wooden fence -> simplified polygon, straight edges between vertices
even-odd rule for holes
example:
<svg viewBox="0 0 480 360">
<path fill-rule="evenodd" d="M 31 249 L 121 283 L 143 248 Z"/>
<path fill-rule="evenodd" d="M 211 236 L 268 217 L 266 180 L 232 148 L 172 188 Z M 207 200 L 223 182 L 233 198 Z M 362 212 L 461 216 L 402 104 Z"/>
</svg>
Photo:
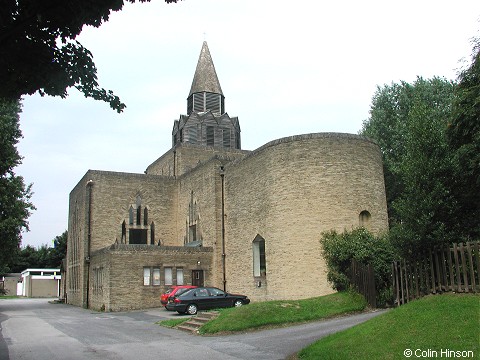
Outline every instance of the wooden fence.
<svg viewBox="0 0 480 360">
<path fill-rule="evenodd" d="M 350 282 L 352 283 L 359 293 L 363 295 L 371 307 L 376 308 L 376 295 L 375 280 L 373 268 L 370 264 L 364 265 L 358 262 L 354 259 L 352 259 L 350 269 Z"/>
<path fill-rule="evenodd" d="M 393 289 L 397 305 L 401 305 L 415 299 L 431 293 L 456 292 L 480 292 L 480 241 L 475 242 L 471 242 L 455 244 L 451 247 L 437 248 L 424 255 L 416 262 L 394 261 L 392 265 Z"/>
</svg>

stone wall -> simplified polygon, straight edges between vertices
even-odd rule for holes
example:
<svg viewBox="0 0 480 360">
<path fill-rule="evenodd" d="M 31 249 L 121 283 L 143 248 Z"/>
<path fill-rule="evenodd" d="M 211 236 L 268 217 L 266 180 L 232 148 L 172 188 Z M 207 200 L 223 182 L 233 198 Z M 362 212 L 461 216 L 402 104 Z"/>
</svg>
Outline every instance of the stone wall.
<svg viewBox="0 0 480 360">
<path fill-rule="evenodd" d="M 180 176 L 198 166 L 199 164 L 207 161 L 213 157 L 218 156 L 233 159 L 241 158 L 250 152 L 250 151 L 230 149 L 229 150 L 219 147 L 208 147 L 185 143 L 181 143 L 171 149 L 147 167 L 146 174 L 159 175 Z"/>
<path fill-rule="evenodd" d="M 171 268 L 173 276 L 173 285 L 177 284 L 176 269 L 183 269 L 184 279 L 184 285 L 192 285 L 192 270 L 203 270 L 205 275 L 205 283 L 209 282 L 212 271 L 211 264 L 212 248 L 169 247 L 144 245 L 115 245 L 92 254 L 92 269 L 104 268 L 104 276 L 103 293 L 95 293 L 94 288 L 93 270 L 91 277 L 90 290 L 92 294 L 90 307 L 98 310 L 113 311 L 120 311 L 156 307 L 161 307 L 160 296 L 170 285 L 165 283 L 165 268 Z M 160 285 L 149 284 L 144 286 L 144 268 L 160 269 Z"/>
<path fill-rule="evenodd" d="M 254 299 L 289 299 L 324 295 L 333 291 L 326 279 L 326 267 L 322 254 L 319 241 L 322 232 L 331 229 L 341 231 L 359 226 L 359 214 L 366 210 L 371 214 L 370 229 L 377 233 L 387 230 L 387 215 L 381 156 L 378 146 L 372 142 L 359 136 L 343 134 L 312 134 L 276 140 L 258 149 L 245 158 L 225 167 L 227 270 L 228 289 L 249 294 Z M 252 242 L 257 234 L 265 239 L 267 275 L 259 288 L 258 279 L 253 277 L 253 267 Z"/>
</svg>

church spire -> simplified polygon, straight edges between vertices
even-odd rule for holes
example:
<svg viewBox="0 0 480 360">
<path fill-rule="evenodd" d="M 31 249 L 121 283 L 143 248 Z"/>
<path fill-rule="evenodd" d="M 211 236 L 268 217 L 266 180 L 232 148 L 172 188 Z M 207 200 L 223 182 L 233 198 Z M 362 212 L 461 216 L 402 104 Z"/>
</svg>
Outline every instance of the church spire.
<svg viewBox="0 0 480 360">
<path fill-rule="evenodd" d="M 204 41 L 202 47 L 198 61 L 192 84 L 187 100 L 187 114 L 191 114 L 192 111 L 198 113 L 210 111 L 217 114 L 222 114 L 225 112 L 224 105 L 224 98 L 209 49 L 206 41 Z"/>
<path fill-rule="evenodd" d="M 190 91 L 189 96 L 194 93 L 203 92 L 208 92 L 223 95 L 221 88 L 215 69 L 211 55 L 206 41 L 204 41 L 202 47 L 198 61 L 192 84 Z"/>
</svg>

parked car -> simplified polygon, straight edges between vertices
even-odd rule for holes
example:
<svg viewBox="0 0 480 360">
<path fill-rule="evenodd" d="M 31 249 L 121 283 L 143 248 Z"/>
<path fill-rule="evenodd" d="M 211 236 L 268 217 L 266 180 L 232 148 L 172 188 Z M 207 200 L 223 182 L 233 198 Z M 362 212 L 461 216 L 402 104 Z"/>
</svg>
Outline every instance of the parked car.
<svg viewBox="0 0 480 360">
<path fill-rule="evenodd" d="M 198 286 L 186 285 L 176 285 L 178 286 L 173 286 L 168 289 L 165 293 L 161 294 L 161 301 L 162 305 L 166 306 L 168 302 L 168 298 L 182 293 L 190 289 L 195 288 Z"/>
<path fill-rule="evenodd" d="M 245 305 L 250 303 L 250 299 L 244 295 L 233 294 L 227 293 L 217 288 L 211 287 L 199 287 L 197 288 L 188 290 L 178 295 L 169 298 L 166 307 L 167 310 L 176 311 L 181 314 L 187 313 L 190 315 L 196 314 L 198 310 L 204 310 L 217 308 L 234 307 Z"/>
</svg>

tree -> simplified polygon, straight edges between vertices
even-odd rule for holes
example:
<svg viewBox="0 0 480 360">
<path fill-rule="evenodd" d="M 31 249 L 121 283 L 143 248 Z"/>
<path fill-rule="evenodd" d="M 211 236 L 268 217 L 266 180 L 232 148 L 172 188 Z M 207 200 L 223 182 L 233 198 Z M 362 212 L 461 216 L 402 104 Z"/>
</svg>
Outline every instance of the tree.
<svg viewBox="0 0 480 360">
<path fill-rule="evenodd" d="M 333 230 L 322 233 L 321 242 L 323 250 L 323 254 L 326 261 L 328 270 L 327 277 L 333 288 L 339 291 L 347 290 L 350 286 L 349 276 L 351 260 L 354 259 L 364 264 L 369 264 L 373 267 L 375 276 L 375 286 L 377 293 L 377 301 L 382 305 L 391 300 L 391 264 L 394 259 L 394 253 L 393 248 L 388 240 L 385 236 L 377 237 L 372 234 L 364 228 L 358 228 L 351 231 L 344 231 L 341 235 Z"/>
<path fill-rule="evenodd" d="M 22 95 L 32 94 L 38 91 L 42 95 L 66 97 L 68 87 L 75 87 L 87 97 L 108 102 L 113 109 L 120 112 L 126 107 L 113 92 L 100 88 L 97 79 L 97 72 L 91 52 L 74 39 L 81 33 L 84 25 L 99 27 L 102 23 L 108 21 L 111 12 L 122 10 L 124 0 L 46 0 L 42 1 L 20 0 L 3 0 L 0 9 L 0 85 L 0 97 L 9 100 L 19 100 Z M 169 4 L 178 0 L 164 0 Z M 138 0 L 145 3 L 151 0 Z M 136 0 L 127 0 L 133 4 Z"/>
<path fill-rule="evenodd" d="M 475 38 L 473 42 L 472 64 L 459 74 L 455 95 L 451 120 L 447 130 L 447 139 L 453 154 L 453 178 L 452 188 L 459 203 L 457 217 L 460 228 L 464 229 L 463 235 L 467 239 L 480 239 L 480 233 L 480 179 L 480 38 Z"/>
<path fill-rule="evenodd" d="M 369 118 L 363 124 L 362 134 L 373 138 L 379 145 L 383 155 L 388 207 L 391 228 L 390 237 L 394 245 L 406 256 L 412 256 L 423 249 L 453 241 L 461 231 L 455 219 L 457 203 L 451 188 L 452 161 L 445 130 L 450 119 L 455 83 L 438 77 L 428 80 L 419 77 L 413 84 L 403 82 L 389 86 L 379 87 L 373 99 Z"/>
<path fill-rule="evenodd" d="M 21 230 L 28 230 L 28 217 L 35 208 L 31 202 L 31 185 L 25 186 L 23 178 L 15 174 L 14 168 L 21 163 L 21 157 L 18 153 L 16 146 L 22 135 L 19 126 L 19 115 L 21 108 L 19 101 L 8 101 L 0 99 L 0 273 L 4 273 L 8 271 L 14 260 L 15 255 L 21 241 Z"/>
<path fill-rule="evenodd" d="M 46 243 L 37 248 L 35 248 L 29 245 L 20 249 L 11 268 L 11 272 L 21 272 L 28 268 L 60 268 L 62 265 L 62 261 L 66 255 L 68 232 L 66 231 L 60 235 L 55 237 L 52 241 L 54 246 L 50 248 Z"/>
<path fill-rule="evenodd" d="M 61 235 L 55 237 L 53 241 L 53 248 L 50 248 L 49 259 L 49 267 L 57 268 L 61 268 L 62 260 L 66 257 L 67 243 L 68 235 L 68 231 L 64 231 Z"/>
</svg>

